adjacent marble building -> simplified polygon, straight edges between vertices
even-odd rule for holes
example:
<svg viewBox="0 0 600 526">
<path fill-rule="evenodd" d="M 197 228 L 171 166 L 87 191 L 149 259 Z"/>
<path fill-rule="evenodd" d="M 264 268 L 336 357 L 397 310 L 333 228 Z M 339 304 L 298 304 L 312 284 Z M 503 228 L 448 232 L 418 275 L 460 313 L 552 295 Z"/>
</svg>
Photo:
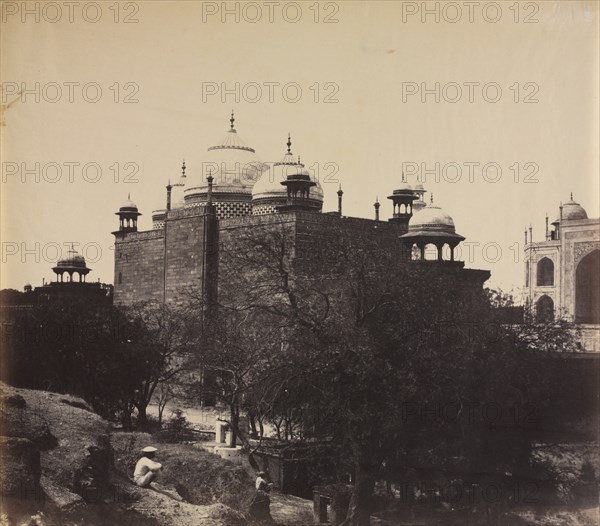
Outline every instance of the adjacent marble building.
<svg viewBox="0 0 600 526">
<path fill-rule="evenodd" d="M 588 351 L 599 352 L 600 326 L 600 218 L 588 218 L 586 210 L 570 196 L 568 201 L 560 205 L 556 219 L 550 224 L 546 216 L 545 240 L 533 242 L 531 228 L 525 232 L 525 301 L 533 310 L 535 317 L 540 321 L 548 321 L 562 316 L 575 322 L 580 326 L 582 333 L 581 345 Z"/>
</svg>

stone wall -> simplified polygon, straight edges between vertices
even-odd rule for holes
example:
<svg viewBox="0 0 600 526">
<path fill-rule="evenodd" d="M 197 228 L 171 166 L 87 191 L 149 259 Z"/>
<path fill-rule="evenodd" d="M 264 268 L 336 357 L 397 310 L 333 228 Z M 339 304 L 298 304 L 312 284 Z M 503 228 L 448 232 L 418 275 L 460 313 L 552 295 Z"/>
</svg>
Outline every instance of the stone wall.
<svg viewBox="0 0 600 526">
<path fill-rule="evenodd" d="M 139 301 L 176 301 L 187 292 L 200 287 L 203 270 L 205 225 L 203 207 L 169 211 L 163 228 L 143 232 L 117 233 L 115 243 L 115 285 L 114 300 L 115 304 L 129 304 Z"/>
<path fill-rule="evenodd" d="M 204 217 L 200 214 L 167 221 L 165 229 L 166 235 L 166 301 L 177 301 L 187 293 L 200 290 L 203 273 L 204 245 L 203 241 L 205 234 L 204 230 L 205 224 Z"/>
<path fill-rule="evenodd" d="M 129 304 L 139 301 L 162 301 L 164 290 L 164 230 L 153 230 L 152 231 L 117 234 L 115 242 L 115 249 L 114 304 Z"/>
<path fill-rule="evenodd" d="M 150 231 L 121 234 L 117 233 L 115 245 L 115 304 L 126 304 L 138 301 L 177 301 L 189 291 L 200 290 L 203 278 L 218 275 L 216 270 L 204 269 L 206 229 L 204 206 L 168 211 L 164 228 Z M 261 216 L 245 216 L 220 220 L 218 225 L 221 260 L 227 251 L 244 249 L 244 237 L 257 230 L 277 232 L 283 230 L 290 239 L 289 246 L 290 254 L 294 259 L 294 267 L 299 273 L 307 276 L 324 277 L 331 272 L 332 278 L 339 277 L 341 271 L 338 265 L 332 265 L 338 251 L 342 257 L 352 251 L 362 251 L 368 256 L 377 257 L 377 249 L 393 252 L 399 259 L 403 257 L 402 245 L 399 239 L 401 231 L 397 223 L 345 217 L 334 214 L 295 211 Z M 471 280 L 475 272 L 456 268 L 453 272 Z M 479 287 L 489 274 L 478 276 L 474 279 Z M 219 283 L 220 288 L 227 287 L 227 283 Z"/>
</svg>

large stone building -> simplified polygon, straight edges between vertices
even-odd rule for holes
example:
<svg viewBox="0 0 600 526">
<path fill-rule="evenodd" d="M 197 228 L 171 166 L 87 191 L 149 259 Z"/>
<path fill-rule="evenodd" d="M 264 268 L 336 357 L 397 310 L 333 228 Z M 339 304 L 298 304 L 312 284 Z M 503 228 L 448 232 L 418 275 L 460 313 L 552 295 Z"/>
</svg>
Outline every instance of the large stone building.
<svg viewBox="0 0 600 526">
<path fill-rule="evenodd" d="M 586 210 L 570 196 L 569 201 L 560 205 L 556 219 L 550 225 L 547 216 L 544 240 L 534 242 L 531 227 L 525 231 L 525 301 L 533 310 L 535 317 L 540 321 L 549 321 L 559 317 L 570 319 L 579 325 L 582 335 L 582 346 L 589 351 L 599 351 L 600 327 L 600 218 L 588 218 Z"/>
<path fill-rule="evenodd" d="M 120 227 L 115 232 L 115 255 L 114 300 L 118 305 L 140 301 L 177 302 L 189 289 L 200 288 L 206 297 L 216 297 L 218 286 L 219 247 L 231 246 L 242 233 L 254 228 L 284 228 L 294 240 L 294 258 L 308 260 L 317 246 L 342 233 L 359 243 L 383 242 L 402 257 L 421 260 L 442 267 L 459 279 L 480 287 L 489 276 L 489 271 L 464 269 L 464 262 L 454 261 L 454 249 L 464 238 L 457 233 L 451 217 L 430 200 L 428 205 L 424 199 L 425 189 L 418 181 L 414 188 L 403 177 L 389 198 L 393 212 L 388 222 L 379 219 L 380 202 L 374 202 L 375 219 L 350 218 L 343 215 L 342 208 L 343 191 L 338 189 L 338 211 L 322 212 L 324 193 L 320 182 L 314 179 L 299 158 L 292 153 L 292 143 L 289 135 L 281 161 L 268 165 L 260 161 L 254 149 L 246 145 L 237 134 L 232 113 L 229 128 L 221 142 L 208 148 L 202 164 L 204 170 L 194 178 L 187 175 L 185 163 L 177 183 L 166 187 L 165 208 L 152 212 L 152 230 L 138 231 L 138 218 L 141 214 L 135 204 L 128 199 L 117 213 Z"/>
</svg>

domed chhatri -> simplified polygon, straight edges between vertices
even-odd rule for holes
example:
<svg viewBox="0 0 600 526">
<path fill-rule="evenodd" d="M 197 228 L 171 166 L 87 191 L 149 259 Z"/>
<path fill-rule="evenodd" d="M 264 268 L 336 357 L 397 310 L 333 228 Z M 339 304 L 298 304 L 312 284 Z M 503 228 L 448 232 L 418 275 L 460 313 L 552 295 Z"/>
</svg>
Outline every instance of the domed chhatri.
<svg viewBox="0 0 600 526">
<path fill-rule="evenodd" d="M 388 198 L 393 201 L 393 217 L 389 220 L 400 224 L 404 232 L 406 232 L 409 221 L 413 214 L 413 201 L 418 200 L 418 195 L 414 192 L 412 186 L 407 181 L 404 172 L 402 172 L 402 177 L 399 185 Z"/>
<path fill-rule="evenodd" d="M 454 248 L 466 238 L 456 233 L 455 225 L 452 217 L 438 206 L 434 204 L 432 194 L 430 204 L 418 212 L 410 219 L 408 227 L 408 232 L 400 237 L 410 247 L 416 245 L 420 251 L 420 259 L 425 260 L 425 247 L 430 244 L 435 245 L 438 251 L 437 261 L 443 261 L 442 252 L 444 245 L 450 246 L 450 261 L 454 261 Z"/>
<path fill-rule="evenodd" d="M 409 222 L 409 232 L 416 232 L 420 231 L 427 232 L 440 232 L 455 233 L 455 227 L 454 222 L 451 216 L 432 202 L 423 209 L 414 215 Z"/>
<path fill-rule="evenodd" d="M 85 276 L 89 273 L 91 269 L 87 267 L 84 256 L 82 256 L 74 250 L 73 245 L 68 252 L 67 257 L 58 261 L 56 266 L 52 268 L 53 272 L 57 275 L 57 281 L 64 282 L 64 278 L 65 272 L 70 278 L 66 281 L 73 282 L 73 274 L 77 274 L 79 278 L 79 282 L 85 282 Z"/>
<path fill-rule="evenodd" d="M 291 150 L 291 137 L 288 133 L 287 150 L 281 161 L 274 163 L 271 169 L 262 174 L 252 190 L 253 215 L 261 215 L 273 213 L 288 205 L 291 198 L 288 191 L 289 180 L 294 187 L 294 181 L 307 181 L 310 188 L 309 192 L 306 196 L 308 207 L 313 210 L 321 211 L 324 195 L 320 182 L 311 177 L 309 172 L 299 158 L 295 158 Z"/>
<path fill-rule="evenodd" d="M 119 212 L 137 212 L 138 210 L 137 205 L 133 202 L 132 201 L 130 197 L 130 194 L 128 194 L 128 197 L 126 202 L 120 207 Z"/>
<path fill-rule="evenodd" d="M 119 232 L 133 232 L 137 231 L 137 218 L 142 215 L 138 210 L 137 205 L 132 201 L 129 193 L 127 200 L 119 209 L 115 214 L 119 216 L 120 223 Z"/>
<path fill-rule="evenodd" d="M 427 206 L 427 205 L 424 199 L 424 195 L 426 191 L 423 184 L 421 182 L 418 178 L 416 183 L 413 189 L 414 192 L 417 196 L 417 200 L 413 201 L 412 205 L 413 215 L 420 211 Z"/>
</svg>

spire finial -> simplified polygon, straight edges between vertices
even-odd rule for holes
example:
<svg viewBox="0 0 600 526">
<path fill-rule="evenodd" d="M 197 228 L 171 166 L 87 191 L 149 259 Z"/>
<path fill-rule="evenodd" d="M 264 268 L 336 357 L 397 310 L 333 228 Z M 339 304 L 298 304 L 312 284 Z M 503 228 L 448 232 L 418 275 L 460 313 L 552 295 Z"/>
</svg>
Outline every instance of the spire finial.
<svg viewBox="0 0 600 526">
<path fill-rule="evenodd" d="M 286 144 L 287 144 L 287 152 L 290 153 L 291 153 L 291 135 L 292 134 L 288 133 L 288 140 Z"/>
<path fill-rule="evenodd" d="M 433 203 L 434 196 L 433 191 L 430 196 L 430 204 L 434 204 Z"/>
<path fill-rule="evenodd" d="M 298 157 L 298 165 L 301 165 L 301 159 L 299 154 Z"/>
<path fill-rule="evenodd" d="M 402 171 L 402 182 L 404 182 L 405 184 L 406 180 L 405 174 L 403 169 Z"/>
<path fill-rule="evenodd" d="M 570 199 L 572 202 L 573 198 L 573 194 L 571 191 L 570 195 Z"/>
<path fill-rule="evenodd" d="M 132 199 L 130 197 L 130 193 L 128 193 L 128 200 Z"/>
<path fill-rule="evenodd" d="M 343 195 L 343 191 L 342 188 L 341 183 L 339 184 L 339 188 L 337 192 L 337 193 L 339 196 Z"/>
<path fill-rule="evenodd" d="M 186 165 L 185 160 L 184 158 L 182 165 L 182 177 L 186 177 L 185 170 L 186 172 Z"/>
<path fill-rule="evenodd" d="M 232 109 L 230 121 L 230 126 L 231 130 L 234 130 L 234 121 L 235 123 L 234 113 L 233 109 Z"/>
</svg>

